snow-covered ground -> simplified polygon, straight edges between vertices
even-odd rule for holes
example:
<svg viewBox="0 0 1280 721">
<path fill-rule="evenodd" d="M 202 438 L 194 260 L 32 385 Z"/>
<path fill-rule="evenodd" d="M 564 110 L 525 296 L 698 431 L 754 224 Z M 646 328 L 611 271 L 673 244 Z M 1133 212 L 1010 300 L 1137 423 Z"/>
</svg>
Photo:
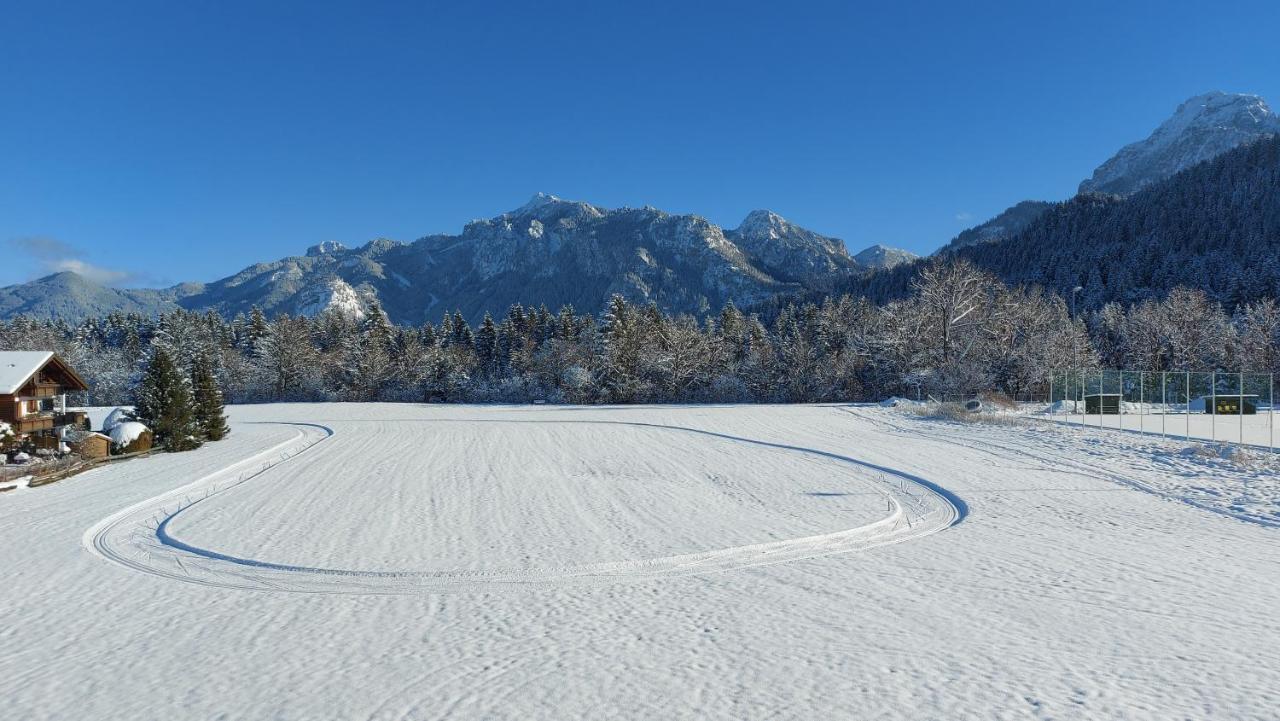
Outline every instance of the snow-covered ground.
<svg viewBox="0 0 1280 721">
<path fill-rule="evenodd" d="M 1125 403 L 1124 414 L 1099 415 L 1074 412 L 1076 404 L 1061 401 L 1048 408 L 1049 412 L 1040 414 L 1046 419 L 1062 424 L 1109 430 L 1121 430 L 1168 438 L 1237 443 L 1241 443 L 1268 450 L 1280 447 L 1280 430 L 1277 426 L 1276 414 L 1265 408 L 1252 415 L 1203 414 L 1203 404 L 1193 404 L 1191 412 L 1187 412 L 1185 406 L 1169 408 L 1147 404 Z"/>
<path fill-rule="evenodd" d="M 1156 437 L 1070 429 L 1055 424 L 993 425 L 927 420 L 901 408 L 827 406 L 570 408 L 333 404 L 236 407 L 229 439 L 186 454 L 161 455 L 104 467 L 52 485 L 0 494 L 6 552 L 0 562 L 0 670 L 4 715 L 15 718 L 144 718 L 415 719 L 440 718 L 1273 718 L 1280 703 L 1280 490 L 1270 458 L 1228 459 Z"/>
</svg>

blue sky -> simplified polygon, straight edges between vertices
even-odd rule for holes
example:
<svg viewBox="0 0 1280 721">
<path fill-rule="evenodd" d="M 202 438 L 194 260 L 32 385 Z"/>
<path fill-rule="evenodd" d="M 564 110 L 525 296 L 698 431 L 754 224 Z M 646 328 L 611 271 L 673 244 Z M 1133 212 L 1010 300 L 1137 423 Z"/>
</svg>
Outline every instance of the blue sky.
<svg viewBox="0 0 1280 721">
<path fill-rule="evenodd" d="M 672 212 L 695 212 L 729 228 L 754 208 L 769 208 L 808 228 L 844 239 L 854 252 L 876 242 L 928 253 L 961 230 L 1023 199 L 1062 199 L 1119 146 L 1145 136 L 1185 98 L 1212 89 L 1257 93 L 1280 105 L 1280 63 L 1274 47 L 1280 3 L 874 3 L 408 3 L 56 2 L 7 3 L 0 35 L 0 285 L 24 281 L 51 269 L 77 267 L 113 284 L 144 285 L 216 279 L 258 261 L 295 254 L 324 239 L 357 245 L 379 236 L 408 240 L 517 207 L 537 190 L 607 206 L 653 205 Z"/>
</svg>

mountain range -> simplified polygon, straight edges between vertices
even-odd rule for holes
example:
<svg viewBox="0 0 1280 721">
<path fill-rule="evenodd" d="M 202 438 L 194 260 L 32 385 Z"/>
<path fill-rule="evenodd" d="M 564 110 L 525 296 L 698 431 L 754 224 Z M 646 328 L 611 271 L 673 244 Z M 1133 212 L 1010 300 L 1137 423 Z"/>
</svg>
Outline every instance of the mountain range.
<svg viewBox="0 0 1280 721">
<path fill-rule="evenodd" d="M 268 314 L 313 315 L 331 309 L 360 317 L 375 298 L 395 323 L 419 324 L 456 310 L 474 322 L 486 313 L 501 314 L 514 303 L 597 311 L 615 293 L 637 303 L 656 303 L 664 312 L 706 314 L 729 302 L 748 307 L 792 296 L 814 297 L 840 289 L 861 288 L 873 296 L 889 294 L 912 272 L 917 256 L 878 244 L 851 256 L 842 241 L 799 226 L 768 210 L 753 211 L 734 229 L 725 229 L 697 215 L 672 215 L 651 207 L 610 209 L 539 193 L 519 209 L 467 224 L 458 235 L 430 235 L 408 243 L 379 238 L 355 249 L 330 241 L 309 248 L 304 254 L 253 265 L 231 276 L 209 283 L 185 283 L 163 289 L 121 289 L 102 286 L 69 271 L 0 289 L 0 319 L 20 315 L 72 321 L 117 311 L 153 314 L 171 310 L 215 311 L 228 317 L 259 307 Z M 1099 225 L 1088 239 L 1045 229 L 1099 208 L 1165 208 L 1164 202 L 1125 203 L 1144 194 L 1160 195 L 1170 179 L 1280 132 L 1280 120 L 1259 96 L 1211 92 L 1188 99 L 1146 139 L 1125 146 L 1080 184 L 1081 195 L 1067 203 L 1027 200 L 960 234 L 937 252 L 975 258 L 1011 281 L 1059 285 L 1079 279 L 1097 289 L 1088 296 L 1095 302 L 1160 292 L 1160 277 L 1125 297 L 1104 279 L 1091 281 L 1089 265 L 1097 259 L 1082 252 L 1082 243 L 1096 249 L 1133 240 L 1111 226 Z M 1053 255 L 1037 244 L 1063 243 L 1052 268 L 1031 272 L 1039 265 L 1008 266 L 1007 259 Z M 1241 218 L 1221 218 L 1204 209 L 1222 229 L 1241 225 Z M 1186 250 L 1169 239 L 1167 254 L 1175 264 Z M 1247 184 L 1247 192 L 1268 194 L 1263 176 Z M 1218 207 L 1247 211 L 1224 198 Z M 1200 193 L 1216 193 L 1213 184 L 1200 184 Z"/>
<path fill-rule="evenodd" d="M 731 302 L 749 306 L 778 295 L 835 287 L 851 277 L 915 258 L 904 251 L 873 246 L 854 258 L 841 241 L 801 227 L 768 210 L 752 211 L 737 228 L 724 229 L 697 215 L 672 215 L 651 207 L 610 209 L 539 193 L 523 206 L 492 218 L 470 222 L 459 235 L 430 235 L 409 243 L 379 238 L 355 249 L 331 241 L 311 247 L 302 255 L 254 265 L 224 279 L 208 283 L 186 283 L 163 289 L 122 290 L 101 286 L 67 271 L 0 290 L 0 318 L 21 315 L 71 320 L 118 311 L 152 314 L 180 308 L 216 312 L 228 317 L 259 307 L 266 313 L 312 316 L 331 308 L 357 316 L 364 315 L 374 297 L 395 323 L 418 324 L 457 310 L 474 322 L 486 313 L 503 314 L 512 303 L 574 306 L 595 313 L 615 293 L 637 303 L 655 303 L 666 312 L 705 314 Z"/>
</svg>

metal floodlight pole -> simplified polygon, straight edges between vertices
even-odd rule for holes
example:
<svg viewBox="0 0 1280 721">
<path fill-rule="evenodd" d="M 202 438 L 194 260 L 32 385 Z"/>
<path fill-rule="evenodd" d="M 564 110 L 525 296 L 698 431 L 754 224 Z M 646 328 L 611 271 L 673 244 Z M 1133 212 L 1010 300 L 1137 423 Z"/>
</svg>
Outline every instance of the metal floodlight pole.
<svg viewBox="0 0 1280 721">
<path fill-rule="evenodd" d="M 1269 377 L 1269 414 L 1269 447 L 1273 454 L 1275 449 L 1274 442 L 1274 417 L 1275 413 L 1274 404 L 1274 372 Z"/>
</svg>

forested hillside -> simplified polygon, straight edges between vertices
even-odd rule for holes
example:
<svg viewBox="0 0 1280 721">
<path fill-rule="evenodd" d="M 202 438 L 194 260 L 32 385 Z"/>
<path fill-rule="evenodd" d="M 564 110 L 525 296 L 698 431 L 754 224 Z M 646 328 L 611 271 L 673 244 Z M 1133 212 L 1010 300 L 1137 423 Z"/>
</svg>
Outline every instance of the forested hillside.
<svg viewBox="0 0 1280 721">
<path fill-rule="evenodd" d="M 1176 286 L 1199 287 L 1229 308 L 1280 293 L 1280 139 L 1273 138 L 1235 149 L 1122 200 L 1115 197 L 1085 194 L 1050 210 L 1017 236 L 1000 243 L 970 247 L 960 254 L 1010 283 L 1037 283 L 1064 294 L 1082 285 L 1081 299 L 1087 308 L 1113 301 L 1131 303 L 1163 295 Z"/>
<path fill-rule="evenodd" d="M 1078 285 L 1077 309 L 1097 309 L 1110 302 L 1129 304 L 1162 297 L 1178 286 L 1199 288 L 1230 310 L 1251 302 L 1280 295 L 1280 138 L 1273 137 L 1235 149 L 1126 197 L 1085 193 L 1049 208 L 1018 233 L 1006 239 L 958 248 L 948 255 L 968 260 L 1010 285 L 1035 284 L 1067 298 Z M 895 268 L 851 281 L 849 291 L 881 302 L 906 296 L 922 264 Z"/>
</svg>

